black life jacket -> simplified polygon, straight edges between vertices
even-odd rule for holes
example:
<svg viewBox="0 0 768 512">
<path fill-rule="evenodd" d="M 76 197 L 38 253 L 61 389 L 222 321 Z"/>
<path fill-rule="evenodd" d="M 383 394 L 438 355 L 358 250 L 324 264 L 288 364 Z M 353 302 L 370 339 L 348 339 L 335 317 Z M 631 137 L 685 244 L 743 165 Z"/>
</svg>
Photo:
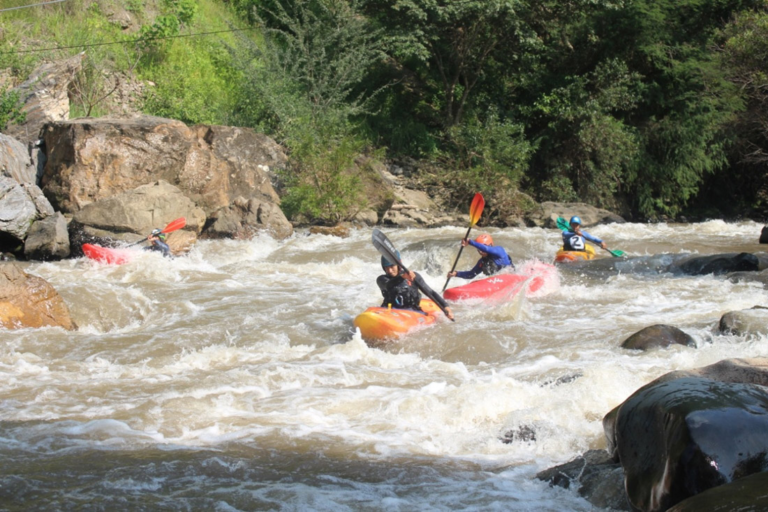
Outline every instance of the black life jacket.
<svg viewBox="0 0 768 512">
<path fill-rule="evenodd" d="M 387 307 L 390 303 L 392 307 L 398 309 L 413 309 L 420 310 L 419 304 L 421 299 L 421 296 L 417 286 L 398 276 L 398 277 L 391 278 L 387 281 L 385 290 L 383 293 L 384 296 L 383 307 Z"/>
<path fill-rule="evenodd" d="M 498 272 L 501 268 L 493 259 L 489 254 L 488 256 L 481 258 L 481 269 L 484 275 L 490 276 Z"/>
</svg>

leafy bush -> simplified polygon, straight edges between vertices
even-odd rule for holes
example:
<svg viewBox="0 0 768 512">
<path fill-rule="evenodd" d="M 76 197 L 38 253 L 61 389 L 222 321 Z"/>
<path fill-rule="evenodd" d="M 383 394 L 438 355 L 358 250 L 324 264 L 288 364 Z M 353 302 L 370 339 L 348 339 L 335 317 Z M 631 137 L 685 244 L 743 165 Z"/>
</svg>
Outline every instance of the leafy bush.
<svg viewBox="0 0 768 512">
<path fill-rule="evenodd" d="M 26 118 L 26 113 L 21 111 L 22 106 L 20 102 L 20 94 L 16 91 L 10 91 L 7 89 L 2 89 L 0 92 L 0 133 L 6 130 L 9 124 L 14 123 L 22 123 Z"/>
</svg>

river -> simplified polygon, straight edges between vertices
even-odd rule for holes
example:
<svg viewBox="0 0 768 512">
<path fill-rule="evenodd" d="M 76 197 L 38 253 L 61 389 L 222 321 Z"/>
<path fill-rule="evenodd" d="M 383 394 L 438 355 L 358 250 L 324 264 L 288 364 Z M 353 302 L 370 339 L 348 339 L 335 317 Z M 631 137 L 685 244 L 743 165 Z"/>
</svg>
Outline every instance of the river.
<svg viewBox="0 0 768 512">
<path fill-rule="evenodd" d="M 128 265 L 108 266 L 82 259 L 23 264 L 26 271 L 48 280 L 61 293 L 80 329 L 71 333 L 55 328 L 0 333 L 0 510 L 328 510 L 402 511 L 423 510 L 594 510 L 572 490 L 553 488 L 533 477 L 539 471 L 570 460 L 588 449 L 605 447 L 601 418 L 645 383 L 670 371 L 704 366 L 733 357 L 768 357 L 767 339 L 717 335 L 714 330 L 722 313 L 766 304 L 766 292 L 759 283 L 734 283 L 717 276 L 688 277 L 645 271 L 590 272 L 587 266 L 560 269 L 545 293 L 496 305 L 456 304 L 456 323 L 445 321 L 383 348 L 369 348 L 354 330 L 353 317 L 381 300 L 375 281 L 381 270 L 369 229 L 360 229 L 346 238 L 298 233 L 282 243 L 264 235 L 249 241 L 201 241 L 188 256 L 168 260 L 155 253 L 140 253 Z M 697 224 L 633 224 L 596 226 L 588 231 L 640 260 L 664 261 L 686 253 L 759 252 L 760 223 L 710 221 Z M 441 290 L 467 226 L 435 229 L 384 229 L 409 267 L 421 273 L 433 288 Z M 561 241 L 557 229 L 512 228 L 488 230 L 519 267 L 537 260 L 550 262 Z M 637 352 L 620 349 L 621 341 L 644 327 L 659 323 L 677 326 L 695 338 L 697 346 Z M 523 428 L 534 433 L 535 439 L 502 443 L 505 433 Z M 478 254 L 471 247 L 463 251 L 459 269 L 470 268 Z"/>
</svg>

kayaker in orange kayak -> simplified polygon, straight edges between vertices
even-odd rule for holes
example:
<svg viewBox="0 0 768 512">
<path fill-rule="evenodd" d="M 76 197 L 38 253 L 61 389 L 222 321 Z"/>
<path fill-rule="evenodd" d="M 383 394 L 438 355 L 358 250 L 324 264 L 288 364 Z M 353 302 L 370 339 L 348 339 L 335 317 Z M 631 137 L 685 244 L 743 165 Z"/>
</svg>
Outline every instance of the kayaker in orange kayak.
<svg viewBox="0 0 768 512">
<path fill-rule="evenodd" d="M 481 257 L 472 269 L 465 271 L 452 271 L 447 274 L 448 278 L 457 277 L 465 279 L 472 279 L 480 273 L 490 276 L 496 273 L 503 268 L 510 267 L 514 270 L 514 265 L 504 248 L 495 246 L 492 237 L 487 234 L 481 234 L 474 240 L 470 240 L 466 238 L 462 239 L 461 244 L 463 248 L 469 245 L 476 248 Z"/>
<path fill-rule="evenodd" d="M 168 236 L 159 229 L 154 229 L 151 233 L 147 238 L 150 243 L 150 245 L 144 249 L 149 250 L 161 252 L 164 257 L 171 257 L 170 247 L 168 245 L 165 241 Z"/>
<path fill-rule="evenodd" d="M 586 249 L 585 239 L 600 246 L 603 249 L 608 249 L 606 243 L 602 240 L 581 229 L 582 220 L 577 216 L 572 216 L 569 222 L 570 230 L 562 232 L 563 242 L 563 251 L 585 251 Z"/>
<path fill-rule="evenodd" d="M 448 319 L 453 319 L 453 313 L 441 295 L 431 289 L 419 274 L 410 270 L 404 273 L 396 262 L 391 262 L 382 255 L 380 264 L 385 273 L 377 278 L 377 284 L 381 291 L 384 300 L 381 307 L 391 307 L 397 309 L 408 309 L 416 311 L 422 311 L 419 305 L 421 298 L 420 288 L 429 298 L 442 307 Z M 400 257 L 399 250 L 396 257 Z"/>
</svg>

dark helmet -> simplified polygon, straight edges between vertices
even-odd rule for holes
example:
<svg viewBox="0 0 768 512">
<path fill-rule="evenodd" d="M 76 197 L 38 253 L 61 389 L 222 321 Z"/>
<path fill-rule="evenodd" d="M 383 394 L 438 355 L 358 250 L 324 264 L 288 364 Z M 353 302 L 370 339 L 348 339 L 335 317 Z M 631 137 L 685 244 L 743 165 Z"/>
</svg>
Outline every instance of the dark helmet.
<svg viewBox="0 0 768 512">
<path fill-rule="evenodd" d="M 392 262 L 383 256 L 381 256 L 381 263 L 382 269 L 393 266 L 399 264 L 396 262 Z M 399 261 L 400 259 L 400 255 L 399 251 L 394 252 Z"/>
<path fill-rule="evenodd" d="M 580 217 L 576 216 L 572 216 L 569 222 L 569 224 L 574 224 L 581 225 L 582 223 Z"/>
<path fill-rule="evenodd" d="M 162 230 L 158 228 L 152 230 L 151 235 L 157 237 L 162 234 Z"/>
</svg>

